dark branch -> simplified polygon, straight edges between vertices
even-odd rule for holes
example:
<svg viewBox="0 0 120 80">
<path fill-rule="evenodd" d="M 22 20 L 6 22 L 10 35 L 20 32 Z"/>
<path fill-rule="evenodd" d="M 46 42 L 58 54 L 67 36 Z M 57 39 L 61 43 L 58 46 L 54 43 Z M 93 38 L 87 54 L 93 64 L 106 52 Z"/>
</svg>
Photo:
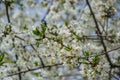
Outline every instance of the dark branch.
<svg viewBox="0 0 120 80">
<path fill-rule="evenodd" d="M 5 77 L 9 77 L 14 76 L 20 74 L 29 72 L 37 70 L 44 68 L 46 68 L 56 66 L 62 65 L 64 63 L 61 63 L 57 64 L 49 65 L 42 67 L 44 66 L 36 67 L 38 68 L 29 69 L 24 71 L 20 71 L 20 72 L 8 75 Z"/>
<path fill-rule="evenodd" d="M 109 72 L 105 71 L 106 73 L 110 74 L 111 78 L 110 77 L 109 76 L 109 80 L 111 80 L 112 77 L 113 78 L 116 80 L 119 80 L 119 78 L 118 78 L 114 75 L 111 73 L 111 75 L 109 70 Z"/>
<path fill-rule="evenodd" d="M 22 80 L 22 76 L 20 72 L 18 75 L 19 80 Z M 19 58 L 17 54 L 16 53 L 15 57 L 17 61 L 18 59 Z M 21 70 L 19 66 L 17 68 L 19 73 Z"/>
<path fill-rule="evenodd" d="M 98 33 L 96 34 L 100 37 L 101 43 L 104 49 L 105 53 L 105 55 L 110 65 L 111 67 L 112 65 L 112 63 L 109 56 L 107 52 L 107 49 L 102 36 L 100 36 L 98 35 L 102 35 L 101 31 L 100 31 L 98 23 L 94 13 L 88 0 L 86 0 L 86 2 L 93 17 L 93 21 L 94 20 Z"/>
<path fill-rule="evenodd" d="M 5 4 L 6 10 L 6 14 L 8 22 L 9 23 L 10 23 L 10 19 L 9 12 L 9 8 L 8 10 L 9 7 L 6 0 L 5 0 Z"/>
<path fill-rule="evenodd" d="M 26 40 L 22 38 L 16 35 L 15 34 L 15 38 L 17 38 L 23 41 L 24 41 Z"/>
<path fill-rule="evenodd" d="M 109 53 L 116 50 L 120 49 L 120 45 L 119 47 L 112 49 L 106 52 Z M 97 55 L 97 56 L 101 56 L 105 54 L 105 52 L 103 53 Z M 89 57 L 94 57 L 96 55 L 93 55 Z"/>
<path fill-rule="evenodd" d="M 46 17 L 49 13 L 50 11 L 50 7 L 52 6 L 53 2 L 53 0 L 51 0 L 50 5 L 50 6 L 47 10 L 45 14 L 41 20 L 41 21 L 45 21 Z"/>
<path fill-rule="evenodd" d="M 112 75 L 111 71 L 112 73 L 112 68 L 110 68 L 109 73 L 109 80 L 111 80 L 112 76 Z"/>
<path fill-rule="evenodd" d="M 43 67 L 45 66 L 45 65 L 41 57 L 38 55 L 39 58 Z M 37 51 L 33 45 L 34 44 L 30 44 L 31 47 L 37 52 Z"/>
<path fill-rule="evenodd" d="M 20 72 L 18 75 L 19 79 L 20 80 L 22 80 L 22 76 Z M 18 68 L 18 72 L 22 71 L 21 70 L 19 66 Z"/>
</svg>

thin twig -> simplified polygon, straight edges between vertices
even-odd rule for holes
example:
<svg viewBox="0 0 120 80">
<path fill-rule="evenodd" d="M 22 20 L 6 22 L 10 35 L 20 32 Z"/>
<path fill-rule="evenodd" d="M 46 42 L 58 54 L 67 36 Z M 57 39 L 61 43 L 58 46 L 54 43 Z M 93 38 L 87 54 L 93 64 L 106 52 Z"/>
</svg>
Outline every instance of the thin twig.
<svg viewBox="0 0 120 80">
<path fill-rule="evenodd" d="M 32 69 L 24 70 L 26 71 L 21 71 L 17 73 L 12 74 L 5 76 L 8 77 L 15 76 L 16 75 L 29 72 L 37 70 L 44 68 L 46 68 L 56 66 L 62 65 L 64 63 L 61 63 L 57 64 L 49 65 L 42 67 L 44 66 L 37 67 Z"/>
<path fill-rule="evenodd" d="M 120 45 L 119 47 L 112 49 L 108 51 L 107 52 L 107 53 L 120 49 Z M 105 54 L 105 52 L 101 54 L 98 56 L 103 55 Z"/>
<path fill-rule="evenodd" d="M 22 80 L 22 76 L 20 72 L 18 75 L 19 80 Z M 16 53 L 15 57 L 17 61 L 18 59 L 18 55 Z M 19 73 L 21 70 L 19 66 L 17 68 Z"/>
<path fill-rule="evenodd" d="M 53 0 L 51 0 L 50 6 L 47 10 L 47 11 L 41 20 L 41 21 L 45 21 L 46 17 L 49 13 L 50 11 L 50 7 L 52 6 L 53 2 Z"/>
<path fill-rule="evenodd" d="M 19 79 L 20 80 L 22 80 L 22 76 L 20 72 L 18 75 Z M 21 70 L 19 66 L 18 68 L 18 72 L 22 71 Z"/>
<path fill-rule="evenodd" d="M 23 75 L 19 74 L 18 75 L 19 80 L 22 80 L 22 76 Z M 20 57 L 16 54 L 15 56 L 16 60 L 16 62 L 19 58 Z M 21 70 L 19 66 L 17 65 L 18 72 L 22 71 Z M 14 37 L 12 40 L 14 44 Z"/>
<path fill-rule="evenodd" d="M 45 65 L 42 59 L 39 55 L 39 53 L 38 56 L 41 62 L 41 64 L 44 68 Z M 33 49 L 38 53 L 36 49 L 35 48 L 32 44 L 30 44 Z"/>
<path fill-rule="evenodd" d="M 112 49 L 108 51 L 107 52 L 108 53 L 110 54 L 110 52 L 120 49 L 120 45 L 119 47 Z M 103 52 L 105 53 L 98 54 L 97 56 L 99 56 L 105 55 L 106 52 Z M 93 57 L 96 56 L 97 55 L 93 55 L 92 55 L 89 57 Z"/>
<path fill-rule="evenodd" d="M 110 77 L 109 76 L 109 80 L 111 80 L 112 77 L 113 78 L 116 80 L 119 80 L 119 78 L 118 78 L 114 75 L 112 73 L 110 74 L 111 78 Z M 109 74 L 109 72 L 105 71 L 105 72 Z"/>
<path fill-rule="evenodd" d="M 6 0 L 5 0 L 5 4 L 6 10 L 6 14 L 8 22 L 8 23 L 12 22 L 10 20 L 9 11 L 8 7 L 9 9 L 9 7 Z"/>
<path fill-rule="evenodd" d="M 24 41 L 26 40 L 22 38 L 16 35 L 15 34 L 15 38 L 17 38 L 23 41 Z"/>
<path fill-rule="evenodd" d="M 110 68 L 109 73 L 109 80 L 111 80 L 112 76 L 112 72 L 111 74 L 112 68 Z"/>
</svg>

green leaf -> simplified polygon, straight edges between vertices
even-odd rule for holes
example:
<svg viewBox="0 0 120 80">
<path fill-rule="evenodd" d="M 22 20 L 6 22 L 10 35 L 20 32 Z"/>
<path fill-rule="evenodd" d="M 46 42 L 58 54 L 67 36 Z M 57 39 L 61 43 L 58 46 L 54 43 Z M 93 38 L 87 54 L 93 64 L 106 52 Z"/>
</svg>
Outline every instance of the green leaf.
<svg viewBox="0 0 120 80">
<path fill-rule="evenodd" d="M 89 52 L 87 51 L 86 51 L 82 54 L 87 57 L 89 56 Z"/>
<path fill-rule="evenodd" d="M 99 56 L 96 56 L 92 58 L 92 60 L 94 63 L 98 63 L 99 61 Z"/>
<path fill-rule="evenodd" d="M 38 48 L 40 44 L 39 41 L 36 41 L 35 45 L 36 45 Z"/>
<path fill-rule="evenodd" d="M 65 0 L 61 0 L 61 3 L 64 4 L 65 2 Z"/>
<path fill-rule="evenodd" d="M 77 36 L 76 37 L 77 41 L 81 40 L 80 41 L 83 39 L 81 37 Z"/>
<path fill-rule="evenodd" d="M 82 39 L 79 35 L 78 36 L 74 30 L 69 31 L 73 34 L 72 35 L 76 36 L 77 41 L 81 40 L 79 41 L 83 40 Z"/>
<path fill-rule="evenodd" d="M 38 62 L 34 62 L 35 66 L 38 66 L 39 65 Z"/>
<path fill-rule="evenodd" d="M 40 36 L 41 33 L 40 32 L 37 28 L 36 29 L 32 31 L 34 35 L 39 36 Z"/>
<path fill-rule="evenodd" d="M 40 77 L 40 73 L 39 72 L 35 72 L 34 75 L 38 77 L 39 75 Z"/>
<path fill-rule="evenodd" d="M 0 66 L 3 65 L 4 62 L 0 62 Z"/>
<path fill-rule="evenodd" d="M 23 56 L 22 59 L 25 61 L 27 61 L 27 58 Z"/>
<path fill-rule="evenodd" d="M 42 26 L 42 33 L 44 34 L 46 30 L 47 26 L 47 25 L 46 21 L 42 21 L 41 28 Z"/>
<path fill-rule="evenodd" d="M 46 30 L 46 26 L 44 24 L 42 27 L 42 33 L 44 34 Z"/>
<path fill-rule="evenodd" d="M 114 33 L 114 30 L 112 29 L 108 31 L 112 34 Z"/>
<path fill-rule="evenodd" d="M 12 61 L 12 63 L 16 64 L 17 61 Z"/>
<path fill-rule="evenodd" d="M 0 54 L 0 62 L 2 62 L 4 58 L 5 54 L 1 53 L 3 54 Z"/>
<path fill-rule="evenodd" d="M 14 4 L 14 0 L 7 0 L 6 3 L 9 7 L 13 2 Z"/>
<path fill-rule="evenodd" d="M 41 41 L 43 39 L 39 38 L 34 40 L 38 41 Z"/>
<path fill-rule="evenodd" d="M 48 5 L 47 1 L 43 2 L 41 2 L 43 7 L 47 7 Z"/>
<path fill-rule="evenodd" d="M 82 64 L 88 64 L 88 62 L 84 62 L 86 61 L 82 62 Z"/>
<path fill-rule="evenodd" d="M 28 28 L 26 24 L 23 26 L 24 31 L 25 30 L 28 30 Z"/>
<path fill-rule="evenodd" d="M 70 51 L 72 49 L 68 46 L 64 48 L 66 51 Z"/>
<path fill-rule="evenodd" d="M 5 54 L 3 53 L 1 54 L 0 55 L 0 66 L 4 63 L 3 58 L 4 60 Z"/>
<path fill-rule="evenodd" d="M 67 27 L 68 25 L 68 21 L 64 21 L 64 23 Z"/>
<path fill-rule="evenodd" d="M 76 32 L 73 30 L 71 30 L 71 33 L 74 35 L 76 35 Z"/>
</svg>

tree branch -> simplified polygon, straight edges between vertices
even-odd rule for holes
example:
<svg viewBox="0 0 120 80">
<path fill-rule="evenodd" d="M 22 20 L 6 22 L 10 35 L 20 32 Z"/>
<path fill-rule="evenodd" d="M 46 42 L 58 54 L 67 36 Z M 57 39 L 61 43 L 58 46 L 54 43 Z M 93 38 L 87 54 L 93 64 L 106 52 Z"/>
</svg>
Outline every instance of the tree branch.
<svg viewBox="0 0 120 80">
<path fill-rule="evenodd" d="M 52 6 L 53 2 L 53 0 L 51 0 L 50 5 L 50 6 L 47 10 L 44 16 L 41 20 L 41 21 L 45 21 L 46 17 L 49 13 L 50 11 L 50 7 Z"/>
<path fill-rule="evenodd" d="M 95 21 L 96 28 L 98 32 L 97 35 L 100 37 L 101 43 L 104 49 L 105 53 L 105 55 L 111 67 L 112 65 L 112 63 L 108 54 L 106 45 L 105 44 L 102 36 L 100 36 L 98 35 L 102 35 L 101 31 L 100 31 L 98 23 L 94 13 L 91 7 L 91 5 L 90 5 L 88 0 L 86 0 L 86 2 L 93 17 L 94 23 Z"/>
<path fill-rule="evenodd" d="M 6 14 L 8 22 L 9 23 L 10 23 L 10 19 L 8 7 L 7 1 L 5 0 L 5 4 L 6 10 Z"/>
<path fill-rule="evenodd" d="M 12 74 L 5 76 L 8 77 L 15 76 L 16 75 L 29 72 L 37 70 L 44 68 L 46 68 L 56 66 L 62 65 L 64 63 L 61 63 L 57 64 L 49 65 L 42 67 L 44 66 L 37 67 L 32 69 L 24 70 L 26 71 L 21 71 L 17 73 Z"/>
<path fill-rule="evenodd" d="M 22 80 L 22 76 L 20 72 L 18 75 L 19 80 Z M 17 68 L 19 73 L 21 70 L 19 66 Z M 17 62 L 18 58 L 18 55 L 17 54 L 15 56 Z"/>
</svg>

